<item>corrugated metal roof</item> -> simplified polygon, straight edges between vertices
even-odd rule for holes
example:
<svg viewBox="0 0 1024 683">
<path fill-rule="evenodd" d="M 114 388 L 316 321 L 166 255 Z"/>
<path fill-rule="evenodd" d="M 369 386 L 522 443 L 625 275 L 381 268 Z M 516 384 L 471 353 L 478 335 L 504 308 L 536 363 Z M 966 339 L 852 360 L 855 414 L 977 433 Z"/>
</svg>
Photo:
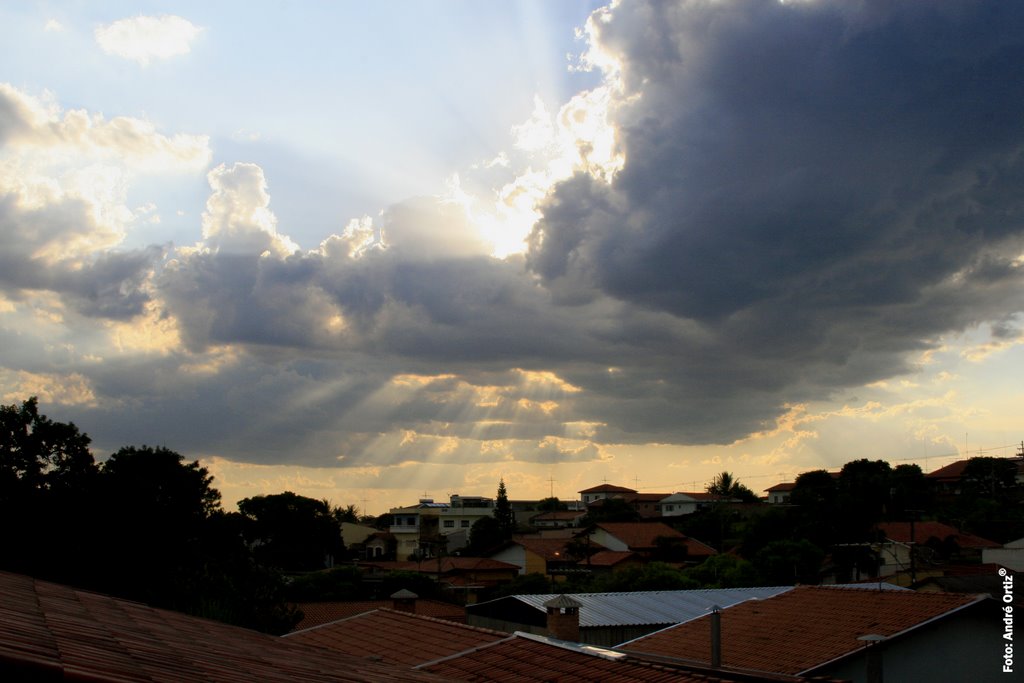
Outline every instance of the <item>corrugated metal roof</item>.
<svg viewBox="0 0 1024 683">
<path fill-rule="evenodd" d="M 628 592 L 622 593 L 591 593 L 571 594 L 572 598 L 580 602 L 580 624 L 582 628 L 591 627 L 681 623 L 707 614 L 713 604 L 723 608 L 751 599 L 765 599 L 792 589 L 791 585 L 771 587 Z M 516 599 L 545 613 L 544 603 L 560 594 L 539 595 L 518 595 L 498 600 Z M 497 600 L 478 605 L 494 604 Z M 468 610 L 473 611 L 473 606 L 468 606 Z"/>
</svg>

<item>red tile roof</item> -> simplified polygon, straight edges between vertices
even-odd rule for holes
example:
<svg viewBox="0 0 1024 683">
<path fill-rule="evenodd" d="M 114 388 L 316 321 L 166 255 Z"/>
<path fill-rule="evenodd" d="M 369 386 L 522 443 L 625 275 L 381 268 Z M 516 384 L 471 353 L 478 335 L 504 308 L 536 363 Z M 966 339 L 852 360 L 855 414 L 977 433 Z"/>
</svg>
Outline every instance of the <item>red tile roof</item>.
<svg viewBox="0 0 1024 683">
<path fill-rule="evenodd" d="M 567 553 L 566 546 L 569 539 L 559 538 L 538 538 L 514 537 L 512 542 L 522 546 L 528 551 L 533 553 L 548 561 L 558 561 L 567 559 Z"/>
<path fill-rule="evenodd" d="M 722 665 L 732 668 L 773 672 L 796 675 L 806 673 L 824 664 L 862 649 L 865 644 L 856 638 L 868 634 L 894 636 L 983 600 L 985 596 L 904 591 L 880 591 L 867 589 L 802 586 L 767 599 L 746 601 L 721 611 Z M 705 616 L 621 645 L 622 650 L 639 652 L 706 662 L 710 661 L 709 616 Z"/>
<path fill-rule="evenodd" d="M 611 651 L 577 645 L 526 634 L 518 633 L 516 635 L 463 654 L 424 664 L 416 668 L 455 680 L 488 683 L 494 681 L 525 683 L 547 683 L 557 681 L 605 683 L 720 683 L 733 680 L 727 672 L 717 672 L 713 675 L 644 662 L 632 657 L 619 656 Z"/>
<path fill-rule="evenodd" d="M 622 551 L 602 550 L 592 555 L 589 559 L 582 560 L 578 563 L 583 566 L 611 567 L 631 558 L 637 558 L 636 554 L 631 551 Z"/>
<path fill-rule="evenodd" d="M 454 657 L 449 657 L 418 667 L 422 670 L 455 680 L 485 683 L 491 681 L 515 681 L 519 683 L 548 683 L 552 681 L 598 681 L 602 683 L 660 683 L 698 681 L 705 683 L 714 679 L 647 664 L 629 657 L 615 660 L 589 654 L 577 647 L 562 647 L 544 639 L 536 639 L 518 634 L 500 641 Z"/>
<path fill-rule="evenodd" d="M 293 632 L 283 637 L 288 641 L 321 647 L 358 657 L 378 657 L 385 662 L 410 666 L 448 656 L 508 637 L 507 633 L 489 630 L 388 609 L 382 609 L 301 631 Z"/>
<path fill-rule="evenodd" d="M 653 550 L 657 548 L 657 538 L 662 537 L 682 539 L 689 557 L 706 557 L 718 553 L 715 549 L 695 539 L 688 537 L 664 523 L 658 522 L 617 522 L 613 523 L 602 523 L 597 526 L 624 543 L 632 550 Z"/>
<path fill-rule="evenodd" d="M 332 652 L 233 626 L 5 572 L 0 573 L 0 670 L 33 680 L 130 681 L 197 681 L 250 683 L 254 681 L 306 681 L 310 682 L 444 680 L 389 665 Z"/>
<path fill-rule="evenodd" d="M 303 617 L 293 630 L 297 631 L 379 609 L 393 607 L 391 600 L 373 600 L 375 601 L 331 602 L 313 602 L 299 603 L 295 605 L 302 613 Z M 415 601 L 415 614 L 438 618 L 458 623 L 465 623 L 465 609 L 460 606 L 438 601 L 420 598 Z"/>
<path fill-rule="evenodd" d="M 672 494 L 669 493 L 638 493 L 630 499 L 633 501 L 638 501 L 656 503 L 661 501 L 662 499 Z"/>
<path fill-rule="evenodd" d="M 1001 548 L 1001 544 L 965 532 L 961 532 L 954 527 L 934 521 L 914 522 L 914 535 L 915 543 L 922 544 L 933 538 L 943 541 L 950 537 L 961 548 L 981 549 L 986 548 Z M 889 540 L 908 544 L 911 540 L 911 526 L 909 522 L 878 523 L 878 529 L 882 531 Z"/>
<path fill-rule="evenodd" d="M 598 524 L 597 527 L 625 543 L 630 549 L 652 549 L 657 546 L 656 539 L 660 537 L 678 538 L 683 540 L 684 535 L 666 524 L 659 522 L 610 522 Z"/>
<path fill-rule="evenodd" d="M 970 461 L 969 459 L 957 461 L 936 470 L 925 475 L 926 478 L 938 480 L 957 480 L 961 478 L 965 469 Z M 1020 473 L 1024 475 L 1024 458 L 1009 458 L 1007 460 L 1016 464 Z"/>
<path fill-rule="evenodd" d="M 619 486 L 608 484 L 604 484 L 579 491 L 580 494 L 599 493 L 636 493 L 635 490 Z"/>
<path fill-rule="evenodd" d="M 795 482 L 785 482 L 774 485 L 764 491 L 771 492 L 781 492 L 792 491 L 795 487 Z"/>
<path fill-rule="evenodd" d="M 969 460 L 959 460 L 936 470 L 925 475 L 927 478 L 938 479 L 959 479 L 962 475 L 963 471 Z"/>
<path fill-rule="evenodd" d="M 541 513 L 531 518 L 531 522 L 542 521 L 573 521 L 585 515 L 585 511 L 580 510 L 578 511 L 550 511 Z"/>
</svg>

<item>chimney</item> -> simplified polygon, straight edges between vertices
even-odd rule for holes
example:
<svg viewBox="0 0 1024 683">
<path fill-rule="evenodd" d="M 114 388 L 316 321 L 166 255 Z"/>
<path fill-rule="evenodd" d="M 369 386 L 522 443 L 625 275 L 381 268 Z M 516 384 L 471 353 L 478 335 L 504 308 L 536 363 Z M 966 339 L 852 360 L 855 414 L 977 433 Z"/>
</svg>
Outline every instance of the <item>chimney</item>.
<svg viewBox="0 0 1024 683">
<path fill-rule="evenodd" d="M 389 596 L 392 602 L 391 606 L 393 610 L 411 613 L 416 613 L 416 603 L 418 595 L 406 589 L 402 589 Z"/>
<path fill-rule="evenodd" d="M 711 630 L 711 661 L 710 663 L 712 668 L 721 668 L 721 608 L 717 605 L 711 606 L 711 616 L 710 620 Z"/>
<path fill-rule="evenodd" d="M 547 628 L 549 636 L 561 640 L 573 642 L 580 642 L 580 623 L 579 610 L 582 604 L 574 599 L 563 594 L 544 603 L 547 613 Z"/>
</svg>

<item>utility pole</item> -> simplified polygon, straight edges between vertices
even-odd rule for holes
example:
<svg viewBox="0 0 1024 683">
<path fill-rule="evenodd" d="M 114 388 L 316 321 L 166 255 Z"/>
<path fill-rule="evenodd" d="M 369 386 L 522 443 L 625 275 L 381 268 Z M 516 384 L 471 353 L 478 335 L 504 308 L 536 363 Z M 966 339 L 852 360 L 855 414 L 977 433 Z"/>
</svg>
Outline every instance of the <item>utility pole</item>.
<svg viewBox="0 0 1024 683">
<path fill-rule="evenodd" d="M 917 516 L 924 510 L 906 510 L 910 518 L 910 570 L 911 586 L 916 583 L 916 546 L 915 523 Z"/>
</svg>

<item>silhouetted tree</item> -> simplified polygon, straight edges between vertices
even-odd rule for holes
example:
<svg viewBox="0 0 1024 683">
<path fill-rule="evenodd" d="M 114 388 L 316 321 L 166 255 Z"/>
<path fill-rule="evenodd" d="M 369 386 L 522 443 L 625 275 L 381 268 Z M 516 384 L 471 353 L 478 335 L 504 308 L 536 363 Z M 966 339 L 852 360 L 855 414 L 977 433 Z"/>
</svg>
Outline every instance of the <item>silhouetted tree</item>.
<svg viewBox="0 0 1024 683">
<path fill-rule="evenodd" d="M 321 569 L 330 564 L 332 558 L 340 557 L 344 551 L 339 524 L 328 503 L 286 491 L 279 494 L 256 496 L 241 500 L 238 504 L 239 511 L 248 521 L 245 531 L 246 540 L 252 545 L 256 559 L 265 565 L 287 571 L 300 571 Z"/>
<path fill-rule="evenodd" d="M 735 555 L 726 553 L 722 553 L 708 558 L 697 566 L 683 570 L 684 575 L 700 584 L 701 588 L 722 588 L 749 587 L 763 585 L 761 577 L 757 570 L 751 562 Z"/>
<path fill-rule="evenodd" d="M 768 544 L 755 555 L 753 563 L 768 585 L 818 584 L 822 561 L 825 554 L 819 547 L 807 540 L 803 539 L 796 541 L 791 540 L 775 541 Z"/>
<path fill-rule="evenodd" d="M 505 484 L 502 477 L 499 482 L 493 515 L 498 524 L 498 528 L 503 538 L 507 539 L 511 537 L 515 529 L 515 517 L 509 501 Z"/>
<path fill-rule="evenodd" d="M 359 509 L 353 504 L 349 504 L 343 507 L 330 507 L 331 513 L 338 523 L 360 523 L 361 517 L 359 513 Z M 325 503 L 330 506 L 329 501 L 324 500 Z"/>
<path fill-rule="evenodd" d="M 185 463 L 183 456 L 165 447 L 123 447 L 101 465 L 98 509 L 105 534 L 101 538 L 102 555 L 110 565 L 96 578 L 102 590 L 163 607 L 188 611 L 193 600 L 190 596 L 205 570 L 204 539 L 210 518 L 219 511 L 220 492 L 212 487 L 212 476 L 197 462 Z"/>
<path fill-rule="evenodd" d="M 568 506 L 566 503 L 562 502 L 556 497 L 550 497 L 540 500 L 536 508 L 539 511 L 547 512 L 554 511 L 564 511 L 568 510 Z"/>
<path fill-rule="evenodd" d="M 715 477 L 712 481 L 706 488 L 707 492 L 721 497 L 738 499 L 745 503 L 750 503 L 757 502 L 758 498 L 754 492 L 734 478 L 734 477 L 729 471 L 723 471 Z"/>
<path fill-rule="evenodd" d="M 483 556 L 498 548 L 507 540 L 496 518 L 492 516 L 478 518 L 471 526 L 468 543 L 461 551 L 461 555 L 472 556 Z"/>
<path fill-rule="evenodd" d="M 880 460 L 859 459 L 846 463 L 841 470 L 837 482 L 837 541 L 846 543 L 866 540 L 875 524 L 883 520 L 891 497 L 891 468 L 888 462 Z"/>
<path fill-rule="evenodd" d="M 887 516 L 890 521 L 904 521 L 918 513 L 909 511 L 924 511 L 933 508 L 933 497 L 931 489 L 923 472 L 917 464 L 900 464 L 893 468 L 890 476 L 891 498 Z"/>
<path fill-rule="evenodd" d="M 31 397 L 20 405 L 0 405 L 0 521 L 0 567 L 62 582 L 75 578 L 74 562 L 93 550 L 91 538 L 95 530 L 90 515 L 98 470 L 89 448 L 90 439 L 73 424 L 56 422 L 39 413 L 37 398 Z"/>
<path fill-rule="evenodd" d="M 581 521 L 581 527 L 606 522 L 632 522 L 640 520 L 640 515 L 634 507 L 622 498 L 605 498 L 589 505 L 586 514 Z"/>
</svg>

